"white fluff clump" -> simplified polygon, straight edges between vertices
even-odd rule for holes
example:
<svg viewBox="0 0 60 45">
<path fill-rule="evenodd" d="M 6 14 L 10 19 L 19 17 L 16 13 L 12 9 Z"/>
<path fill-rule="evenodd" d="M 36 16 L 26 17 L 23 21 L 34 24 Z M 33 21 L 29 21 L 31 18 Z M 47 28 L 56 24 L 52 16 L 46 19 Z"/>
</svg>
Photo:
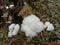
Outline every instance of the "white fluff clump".
<svg viewBox="0 0 60 45">
<path fill-rule="evenodd" d="M 14 6 L 14 5 L 10 5 L 9 8 L 15 7 Z"/>
<path fill-rule="evenodd" d="M 20 28 L 19 24 L 11 24 L 9 27 L 8 37 L 11 37 L 17 35 Z"/>
<path fill-rule="evenodd" d="M 4 8 L 9 9 L 9 7 L 7 6 Z"/>
<path fill-rule="evenodd" d="M 33 14 L 30 15 L 24 18 L 23 22 L 21 26 L 21 31 L 25 32 L 25 35 L 28 37 L 33 37 L 37 36 L 38 33 L 44 30 L 44 25 L 43 24 L 38 17 Z"/>
<path fill-rule="evenodd" d="M 51 24 L 47 27 L 47 31 L 53 31 L 54 29 L 54 28 L 53 24 Z"/>
<path fill-rule="evenodd" d="M 45 30 L 49 31 L 53 31 L 54 29 L 53 23 L 52 25 L 50 22 L 45 22 L 45 28 L 48 28 Z"/>
</svg>

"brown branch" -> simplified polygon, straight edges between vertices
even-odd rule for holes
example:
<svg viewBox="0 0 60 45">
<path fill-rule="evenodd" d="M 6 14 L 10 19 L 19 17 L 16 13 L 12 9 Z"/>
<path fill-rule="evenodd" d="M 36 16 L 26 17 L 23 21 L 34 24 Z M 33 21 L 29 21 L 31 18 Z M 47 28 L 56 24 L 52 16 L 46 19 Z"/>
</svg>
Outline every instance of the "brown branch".
<svg viewBox="0 0 60 45">
<path fill-rule="evenodd" d="M 9 40 L 7 36 L 5 36 L 6 41 L 10 42 L 9 41 Z"/>
<path fill-rule="evenodd" d="M 14 40 L 11 40 L 8 45 L 12 45 L 13 41 Z"/>
</svg>

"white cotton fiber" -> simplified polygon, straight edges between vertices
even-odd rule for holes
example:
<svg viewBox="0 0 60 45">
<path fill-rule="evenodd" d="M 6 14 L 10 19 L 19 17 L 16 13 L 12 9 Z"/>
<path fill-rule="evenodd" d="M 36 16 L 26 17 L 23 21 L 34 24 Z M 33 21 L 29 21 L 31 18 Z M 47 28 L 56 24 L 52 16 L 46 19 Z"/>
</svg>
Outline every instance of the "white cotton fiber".
<svg viewBox="0 0 60 45">
<path fill-rule="evenodd" d="M 15 24 L 11 24 L 9 27 L 9 32 L 12 32 L 14 28 Z"/>
<path fill-rule="evenodd" d="M 54 29 L 54 27 L 52 23 L 48 22 L 45 23 L 45 28 L 47 28 L 46 31 L 53 31 Z"/>
<path fill-rule="evenodd" d="M 11 37 L 17 35 L 20 28 L 19 24 L 11 24 L 9 27 L 8 37 Z"/>
<path fill-rule="evenodd" d="M 43 24 L 38 17 L 32 14 L 24 18 L 23 22 L 21 26 L 21 31 L 25 32 L 26 36 L 34 37 L 35 36 L 40 32 L 44 30 L 44 25 Z"/>
<path fill-rule="evenodd" d="M 17 35 L 20 28 L 19 24 L 16 24 L 12 33 L 12 35 Z"/>
<path fill-rule="evenodd" d="M 53 24 L 51 24 L 47 27 L 47 31 L 53 31 L 54 29 L 54 28 Z"/>
</svg>

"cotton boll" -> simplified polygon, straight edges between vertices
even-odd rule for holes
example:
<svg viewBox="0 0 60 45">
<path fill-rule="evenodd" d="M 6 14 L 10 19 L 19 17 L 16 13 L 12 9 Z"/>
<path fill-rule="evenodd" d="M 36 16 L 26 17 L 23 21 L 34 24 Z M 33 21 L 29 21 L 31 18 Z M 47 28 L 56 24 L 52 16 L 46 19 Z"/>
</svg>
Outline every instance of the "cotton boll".
<svg viewBox="0 0 60 45">
<path fill-rule="evenodd" d="M 53 24 L 49 24 L 48 28 L 47 26 L 47 31 L 53 31 L 54 29 L 54 28 Z"/>
<path fill-rule="evenodd" d="M 31 29 L 36 32 L 38 33 L 44 30 L 44 25 L 43 24 L 38 17 L 32 14 L 31 13 L 30 17 L 27 18 L 29 19 L 28 23 L 30 23 L 29 27 L 30 25 L 30 29 Z M 30 18 L 31 18 L 32 19 L 30 19 Z"/>
<path fill-rule="evenodd" d="M 19 24 L 16 24 L 12 33 L 13 36 L 18 34 L 18 32 L 20 28 Z"/>
<path fill-rule="evenodd" d="M 20 28 L 19 24 L 11 24 L 9 27 L 8 37 L 11 37 L 17 35 Z"/>
<path fill-rule="evenodd" d="M 52 25 L 50 22 L 46 22 L 45 24 L 45 28 L 47 28 L 46 31 L 53 31 L 54 29 L 53 23 Z"/>
<path fill-rule="evenodd" d="M 11 24 L 9 27 L 8 37 L 12 37 L 12 33 L 14 29 L 15 24 Z"/>
<path fill-rule="evenodd" d="M 32 14 L 24 18 L 23 22 L 21 26 L 21 31 L 25 32 L 25 35 L 28 37 L 33 37 L 37 36 L 38 33 L 44 30 L 44 25 L 43 24 L 38 17 Z"/>
</svg>

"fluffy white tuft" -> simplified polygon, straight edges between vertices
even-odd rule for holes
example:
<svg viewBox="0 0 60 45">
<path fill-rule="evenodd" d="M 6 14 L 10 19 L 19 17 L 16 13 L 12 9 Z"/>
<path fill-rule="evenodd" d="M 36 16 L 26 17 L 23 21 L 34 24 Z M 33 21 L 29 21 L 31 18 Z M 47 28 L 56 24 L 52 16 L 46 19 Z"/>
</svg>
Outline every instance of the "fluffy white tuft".
<svg viewBox="0 0 60 45">
<path fill-rule="evenodd" d="M 45 24 L 45 28 L 48 28 L 45 30 L 49 31 L 53 31 L 54 29 L 53 23 L 52 25 L 50 22 L 46 22 Z"/>
<path fill-rule="evenodd" d="M 16 24 L 12 33 L 13 36 L 18 34 L 18 32 L 20 28 L 19 24 Z"/>
<path fill-rule="evenodd" d="M 39 18 L 32 14 L 24 18 L 23 23 L 21 26 L 21 31 L 25 32 L 25 34 L 28 38 L 29 36 L 32 37 L 37 36 L 37 32 L 38 33 L 44 30 L 44 26 L 42 22 L 41 22 Z"/>
<path fill-rule="evenodd" d="M 20 28 L 19 24 L 11 24 L 9 27 L 8 37 L 11 37 L 17 35 Z"/>
<path fill-rule="evenodd" d="M 15 24 L 11 24 L 9 27 L 8 37 L 12 37 L 12 33 L 14 29 Z"/>
<path fill-rule="evenodd" d="M 15 5 L 10 5 L 9 8 L 11 8 Z"/>
<path fill-rule="evenodd" d="M 10 7 L 6 6 L 5 8 L 8 9 Z"/>
<path fill-rule="evenodd" d="M 51 24 L 47 27 L 47 31 L 53 31 L 54 29 L 54 28 L 53 24 Z"/>
</svg>

